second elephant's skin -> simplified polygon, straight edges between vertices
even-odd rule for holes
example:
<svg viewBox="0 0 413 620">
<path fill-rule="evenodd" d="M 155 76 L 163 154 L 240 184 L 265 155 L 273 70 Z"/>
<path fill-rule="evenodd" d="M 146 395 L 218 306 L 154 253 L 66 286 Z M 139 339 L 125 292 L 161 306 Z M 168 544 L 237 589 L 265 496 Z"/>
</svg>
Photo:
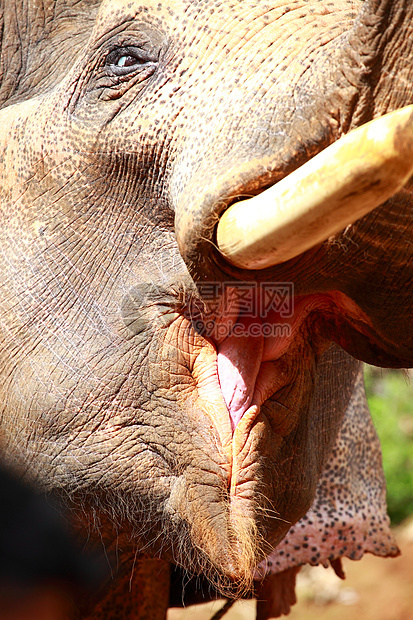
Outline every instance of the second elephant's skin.
<svg viewBox="0 0 413 620">
<path fill-rule="evenodd" d="M 79 617 L 93 620 L 164 619 L 167 607 L 222 596 L 258 596 L 257 618 L 265 620 L 287 611 L 294 598 L 292 585 L 300 564 L 330 563 L 340 572 L 340 556 L 360 558 L 366 550 L 383 556 L 398 554 L 388 526 L 380 449 L 366 406 L 359 361 L 386 367 L 413 367 L 413 196 L 409 183 L 390 200 L 325 242 L 281 265 L 252 273 L 229 266 L 216 250 L 214 232 L 220 214 L 235 200 L 254 195 L 280 180 L 348 131 L 386 113 L 413 103 L 413 0 L 85 0 L 0 0 L 0 342 L 0 460 L 39 488 L 63 499 L 80 533 L 88 532 L 91 543 L 103 540 L 114 575 L 96 596 L 77 601 Z M 290 304 L 289 314 L 279 305 L 266 316 L 262 299 L 245 308 L 245 294 L 261 293 L 271 283 Z M 279 324 L 284 330 L 271 337 L 262 328 Z M 254 319 L 261 329 L 252 334 Z"/>
</svg>

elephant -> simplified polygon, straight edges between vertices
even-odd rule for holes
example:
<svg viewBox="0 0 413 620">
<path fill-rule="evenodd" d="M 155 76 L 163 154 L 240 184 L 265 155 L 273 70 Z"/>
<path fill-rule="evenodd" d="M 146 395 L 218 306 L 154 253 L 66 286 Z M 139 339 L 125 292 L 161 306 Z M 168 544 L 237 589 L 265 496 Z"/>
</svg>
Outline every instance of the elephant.
<svg viewBox="0 0 413 620">
<path fill-rule="evenodd" d="M 76 530 L 104 548 L 113 572 L 95 594 L 78 599 L 78 617 L 91 619 L 165 618 L 168 607 L 218 598 L 257 597 L 257 619 L 275 618 L 293 605 L 295 576 L 303 563 L 329 565 L 342 576 L 341 557 L 360 559 L 365 552 L 391 557 L 400 553 L 389 527 L 379 442 L 369 415 L 363 387 L 362 362 L 393 369 L 413 366 L 413 208 L 410 158 L 402 153 L 395 168 L 409 163 L 396 187 L 385 192 L 376 176 L 369 183 L 380 188 L 378 202 L 367 212 L 351 212 L 350 218 L 303 247 L 295 227 L 282 259 L 250 267 L 226 255 L 217 233 L 226 214 L 243 206 L 254 219 L 259 198 L 294 176 L 347 138 L 400 110 L 407 119 L 405 129 L 393 132 L 390 143 L 397 149 L 412 134 L 413 6 L 412 0 L 31 0 L 1 0 L 0 165 L 2 220 L 0 262 L 1 463 L 42 492 L 62 501 Z M 362 163 L 363 136 L 351 157 L 342 158 L 332 177 L 338 183 L 351 158 L 357 170 Z M 334 220 L 335 210 L 328 194 L 318 221 Z M 345 197 L 358 194 L 349 183 Z M 249 223 L 240 240 L 250 238 Z"/>
</svg>

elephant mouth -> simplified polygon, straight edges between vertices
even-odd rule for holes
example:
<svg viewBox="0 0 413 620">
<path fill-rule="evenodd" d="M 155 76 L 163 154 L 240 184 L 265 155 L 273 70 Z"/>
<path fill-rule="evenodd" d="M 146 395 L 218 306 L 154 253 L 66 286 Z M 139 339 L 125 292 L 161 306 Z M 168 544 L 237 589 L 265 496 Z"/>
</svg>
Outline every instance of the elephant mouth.
<svg viewBox="0 0 413 620">
<path fill-rule="evenodd" d="M 269 283 L 238 285 L 231 283 L 224 289 L 220 300 L 215 300 L 215 314 L 191 316 L 191 325 L 209 347 L 200 347 L 199 354 L 192 357 L 189 365 L 200 396 L 201 406 L 212 418 L 229 461 L 234 464 L 241 446 L 257 420 L 262 406 L 270 400 L 278 404 L 277 413 L 273 413 L 273 427 L 281 438 L 294 429 L 301 404 L 298 395 L 287 405 L 284 393 L 292 393 L 292 385 L 300 386 L 299 376 L 302 359 L 308 367 L 335 341 L 355 353 L 353 343 L 361 339 L 353 336 L 353 332 L 359 335 L 373 331 L 370 320 L 350 298 L 338 291 L 294 297 L 288 287 Z M 389 354 L 387 361 L 394 361 Z M 232 475 L 232 491 L 235 483 Z"/>
<path fill-rule="evenodd" d="M 221 446 L 229 464 L 228 485 L 231 501 L 245 503 L 245 480 L 251 481 L 245 459 L 248 444 L 253 445 L 259 435 L 266 434 L 281 442 L 295 430 L 311 404 L 312 387 L 317 361 L 334 342 L 358 359 L 379 358 L 387 366 L 397 366 L 399 360 L 391 355 L 390 344 L 385 351 L 386 344 L 378 341 L 369 317 L 344 293 L 336 291 L 294 297 L 288 290 L 274 289 L 264 283 L 235 286 L 225 286 L 221 301 L 215 300 L 215 312 L 212 320 L 208 315 L 192 317 L 191 327 L 208 346 L 199 346 L 199 353 L 192 357 L 188 365 L 197 387 L 199 408 L 209 416 L 219 436 Z M 276 458 L 277 449 L 274 445 L 272 458 Z M 248 293 L 255 300 L 248 303 Z M 267 303 L 263 291 L 271 298 Z"/>
<path fill-rule="evenodd" d="M 392 352 L 391 344 L 379 339 L 370 318 L 346 295 L 339 291 L 311 294 L 294 297 L 288 283 L 280 284 L 261 282 L 235 286 L 233 282 L 224 288 L 223 299 L 217 303 L 221 311 L 213 318 L 195 319 L 195 326 L 211 343 L 215 351 L 214 370 L 206 373 L 197 369 L 198 376 L 214 374 L 227 409 L 233 436 L 244 415 L 251 421 L 256 418 L 262 405 L 269 399 L 274 397 L 292 381 L 291 372 L 287 372 L 285 361 L 288 357 L 297 357 L 305 350 L 311 350 L 313 356 L 318 357 L 334 342 L 343 348 L 355 358 L 389 367 L 404 365 Z M 291 431 L 291 425 L 285 420 L 281 434 Z"/>
<path fill-rule="evenodd" d="M 179 319 L 179 347 L 195 386 L 191 410 L 197 418 L 210 420 L 203 428 L 214 428 L 219 452 L 225 456 L 221 483 L 227 487 L 220 514 L 223 523 L 218 526 L 216 515 L 211 523 L 211 533 L 190 505 L 170 502 L 171 507 L 186 521 L 193 523 L 193 539 L 203 540 L 203 547 L 222 575 L 226 575 L 232 583 L 251 576 L 259 561 L 278 545 L 291 525 L 306 513 L 312 500 L 312 482 L 294 493 L 294 508 L 292 512 L 286 503 L 284 486 L 289 480 L 289 459 L 303 461 L 311 472 L 306 450 L 301 451 L 296 434 L 304 433 L 313 395 L 317 361 L 331 345 L 331 340 L 324 336 L 329 320 L 337 321 L 342 313 L 369 328 L 368 318 L 342 293 L 318 294 L 297 297 L 272 293 L 272 306 L 264 307 L 259 287 L 251 286 L 245 291 L 239 286 L 228 286 L 220 301 L 215 301 L 214 314 L 203 314 L 203 321 L 195 313 L 191 318 L 183 316 Z M 251 304 L 248 312 L 246 306 L 246 292 L 251 293 L 257 305 Z M 261 540 L 262 548 L 249 549 L 254 539 Z M 189 392 L 181 391 L 183 408 Z"/>
<path fill-rule="evenodd" d="M 174 327 L 173 332 L 179 339 L 179 348 L 196 389 L 192 391 L 179 391 L 182 407 L 188 407 L 187 399 L 190 392 L 192 416 L 201 421 L 204 432 L 215 436 L 218 452 L 225 456 L 217 490 L 220 508 L 212 514 L 210 504 L 204 505 L 205 490 L 200 491 L 198 513 L 185 497 L 198 488 L 199 480 L 187 481 L 187 492 L 177 489 L 167 507 L 184 521 L 192 524 L 192 536 L 197 548 L 201 546 L 218 572 L 212 576 L 218 588 L 228 592 L 240 581 L 251 579 L 259 562 L 278 546 L 292 524 L 300 520 L 310 507 L 315 492 L 314 479 L 309 479 L 313 468 L 322 466 L 326 456 L 310 453 L 312 442 L 307 446 L 304 439 L 307 427 L 314 414 L 313 403 L 318 365 L 331 345 L 333 327 L 341 323 L 341 342 L 348 338 L 351 347 L 353 332 L 369 334 L 372 328 L 369 318 L 342 292 L 298 296 L 272 295 L 272 308 L 263 306 L 262 295 L 256 307 L 251 303 L 248 313 L 244 289 L 231 283 L 221 301 L 215 303 L 214 313 L 189 317 L 180 315 L 178 332 Z M 306 482 L 298 489 L 291 478 L 291 467 L 294 462 L 301 470 Z M 341 422 L 332 415 L 330 422 L 337 432 Z M 259 292 L 258 286 L 250 286 L 247 291 Z M 323 437 L 326 431 L 324 421 L 320 431 Z M 192 564 L 191 569 L 201 573 L 196 564 Z M 293 510 L 289 501 L 291 492 L 293 500 Z"/>
</svg>

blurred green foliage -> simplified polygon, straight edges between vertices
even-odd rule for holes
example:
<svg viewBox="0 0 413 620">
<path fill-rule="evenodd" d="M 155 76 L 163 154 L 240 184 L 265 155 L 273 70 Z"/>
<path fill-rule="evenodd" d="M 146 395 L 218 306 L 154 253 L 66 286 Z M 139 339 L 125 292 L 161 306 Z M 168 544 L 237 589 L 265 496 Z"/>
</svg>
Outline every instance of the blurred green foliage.
<svg viewBox="0 0 413 620">
<path fill-rule="evenodd" d="M 413 513 L 413 374 L 406 371 L 386 370 L 366 366 L 365 371 L 366 390 L 372 417 L 382 444 L 383 461 L 387 484 L 387 500 L 391 519 L 393 524 L 397 524 Z"/>
</svg>

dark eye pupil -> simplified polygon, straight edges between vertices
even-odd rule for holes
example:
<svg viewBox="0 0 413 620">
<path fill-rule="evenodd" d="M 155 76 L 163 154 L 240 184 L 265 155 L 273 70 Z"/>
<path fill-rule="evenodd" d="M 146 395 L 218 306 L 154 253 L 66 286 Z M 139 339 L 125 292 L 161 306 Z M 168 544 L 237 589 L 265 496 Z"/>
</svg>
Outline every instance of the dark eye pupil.
<svg viewBox="0 0 413 620">
<path fill-rule="evenodd" d="M 116 66 L 121 67 L 129 67 L 134 65 L 138 63 L 138 62 L 137 58 L 131 55 L 124 55 L 120 57 L 116 63 Z"/>
</svg>

